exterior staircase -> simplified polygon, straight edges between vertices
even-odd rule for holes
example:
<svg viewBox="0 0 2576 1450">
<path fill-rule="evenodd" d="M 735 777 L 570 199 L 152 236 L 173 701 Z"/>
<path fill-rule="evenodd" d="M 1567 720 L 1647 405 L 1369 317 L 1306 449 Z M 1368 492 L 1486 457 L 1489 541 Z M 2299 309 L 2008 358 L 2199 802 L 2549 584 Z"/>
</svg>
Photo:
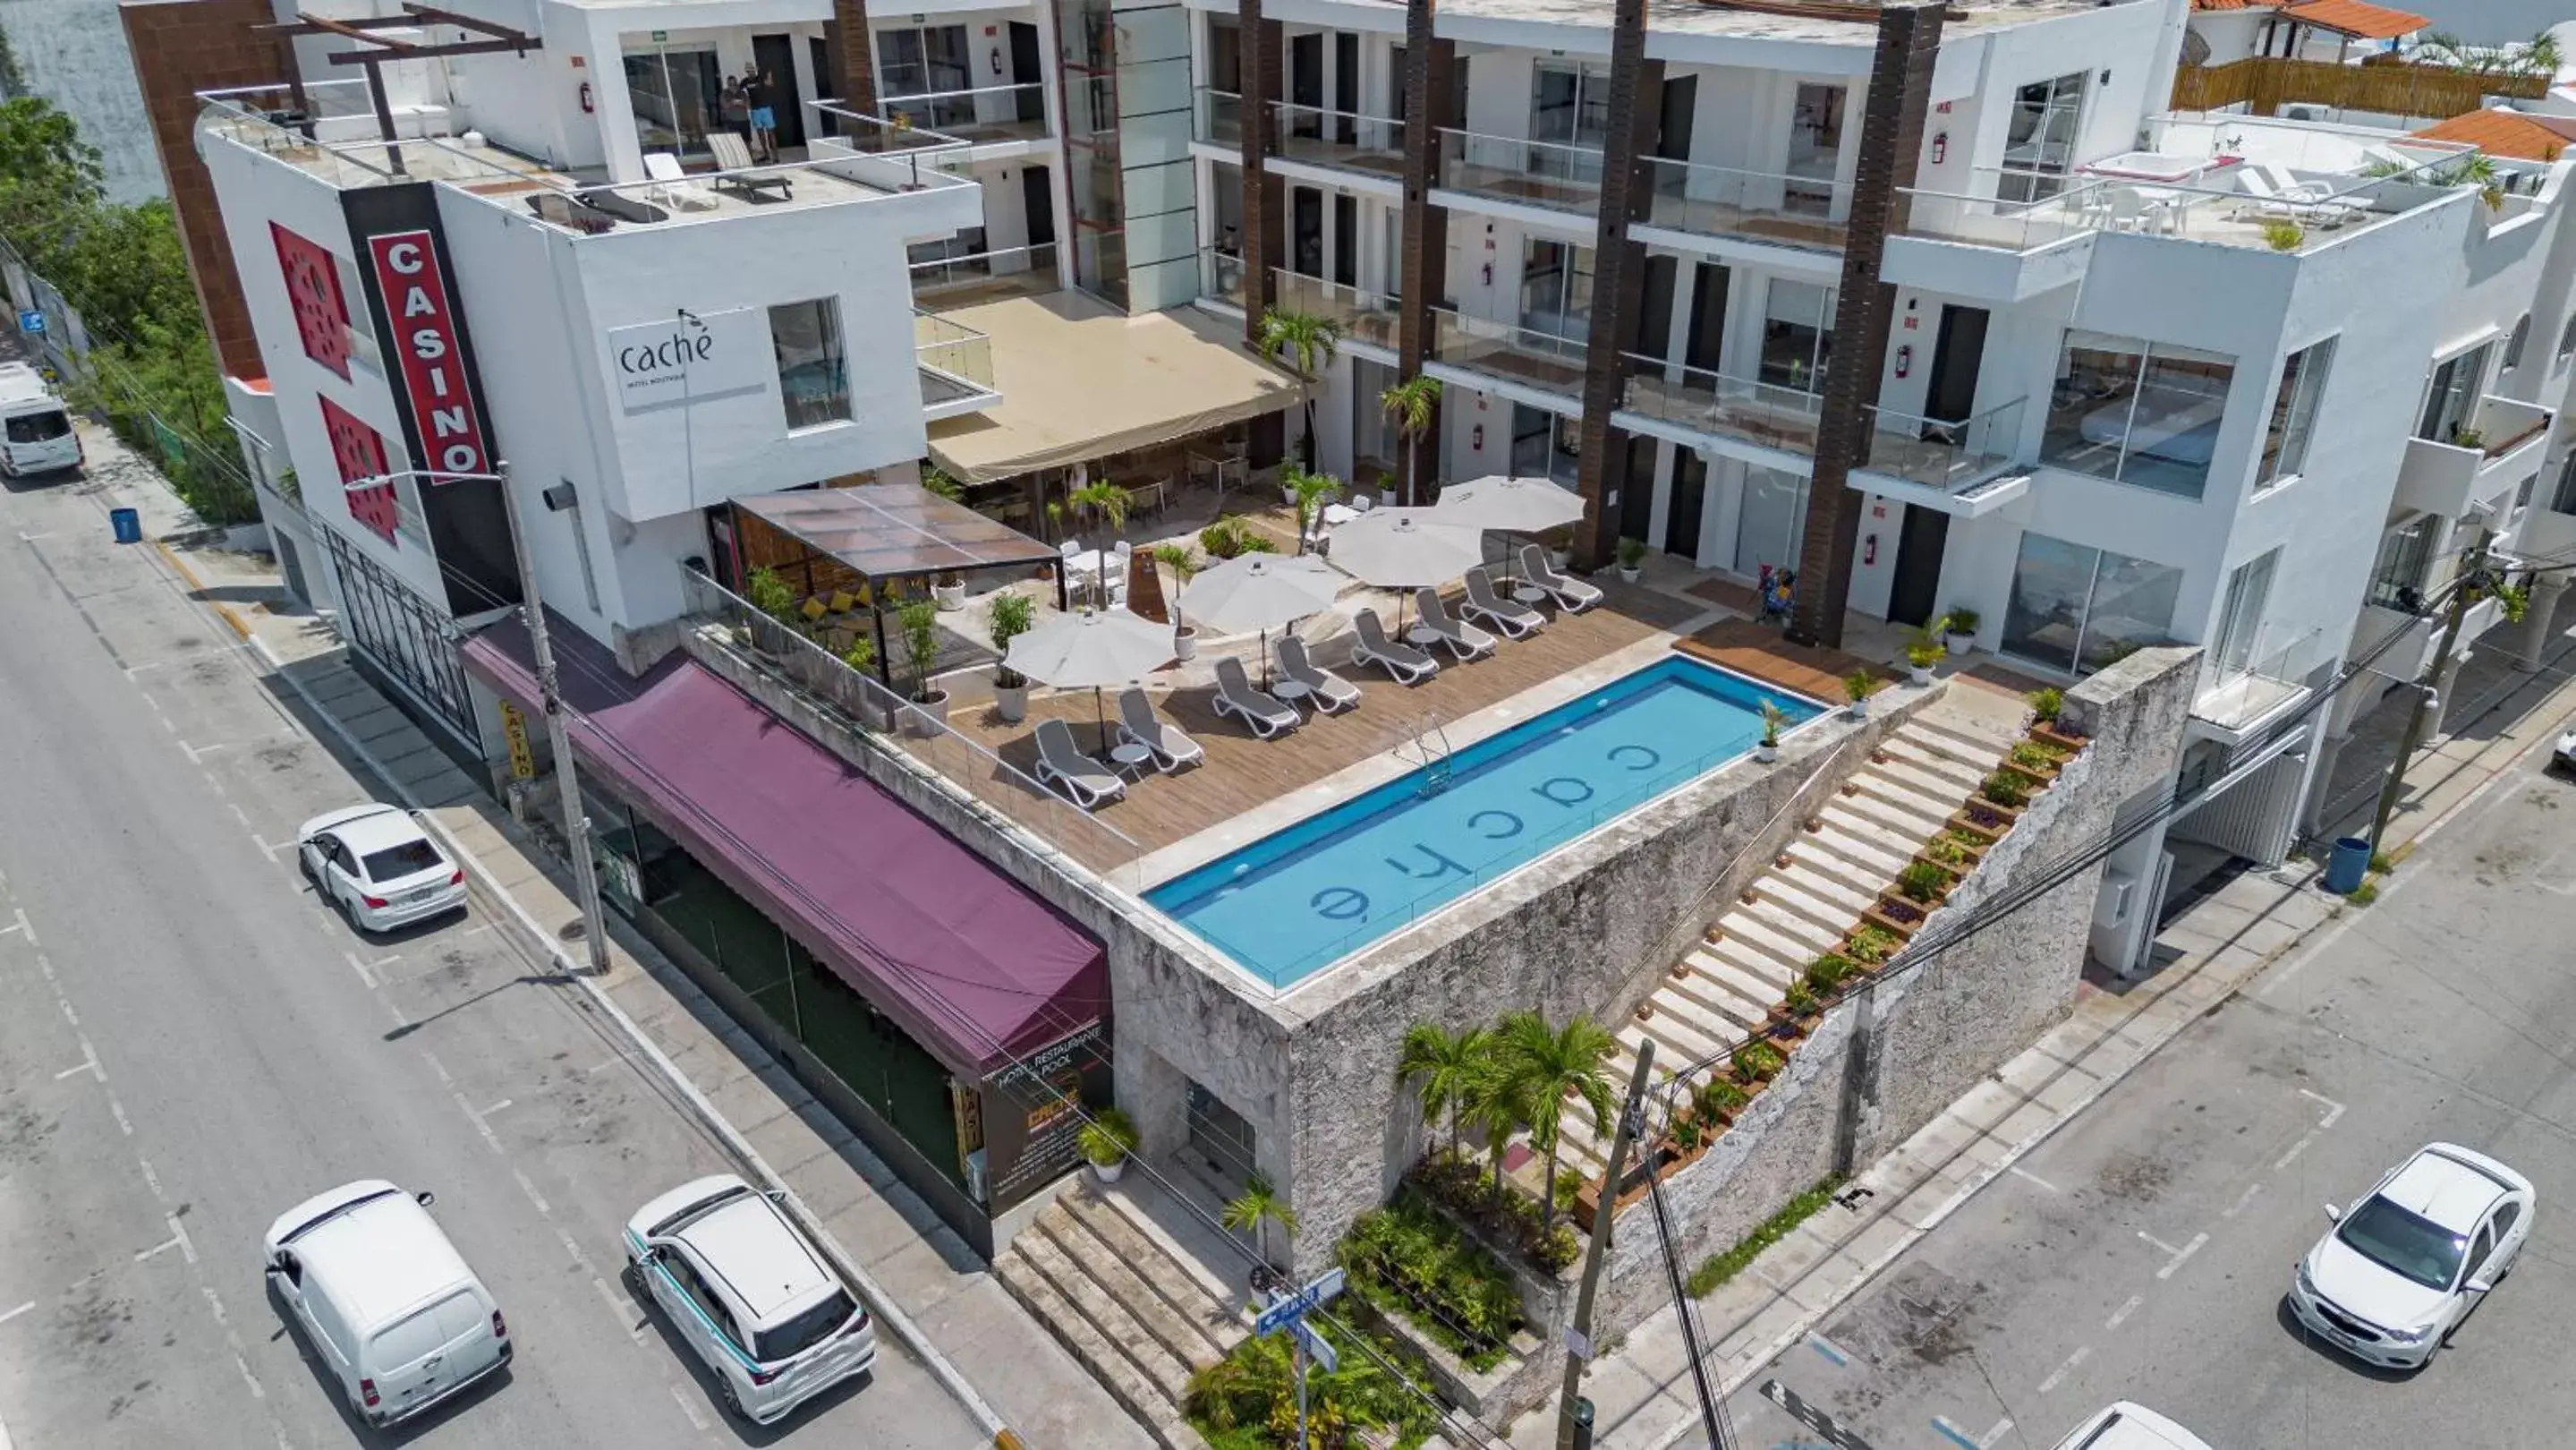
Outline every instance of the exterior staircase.
<svg viewBox="0 0 2576 1450">
<path fill-rule="evenodd" d="M 1645 1013 L 1622 1026 L 1608 1070 L 1613 1083 L 1626 1084 L 1641 1044 L 1654 1040 L 1660 1082 L 1676 1067 L 1728 1048 L 1762 1030 L 1770 1011 L 1815 958 L 1836 946 L 1902 870 L 2008 754 L 2015 737 L 2004 724 L 1944 700 L 1915 715 L 1880 742 L 1871 763 L 1821 809 L 1822 828 L 1800 833 L 1786 851 L 1787 864 L 1770 866 L 1656 989 Z M 1587 1111 L 1568 1111 L 1561 1130 L 1561 1165 L 1596 1179 L 1607 1169 L 1608 1133 L 1596 1133 Z"/>
<path fill-rule="evenodd" d="M 1248 1320 L 1204 1275 L 1164 1243 L 1141 1211 L 1121 1195 L 1086 1181 L 1066 1190 L 994 1260 L 995 1276 L 1167 1450 L 1206 1450 L 1205 1442 L 1186 1422 L 1181 1409 L 1191 1375 L 1219 1360 L 1249 1333 Z"/>
</svg>

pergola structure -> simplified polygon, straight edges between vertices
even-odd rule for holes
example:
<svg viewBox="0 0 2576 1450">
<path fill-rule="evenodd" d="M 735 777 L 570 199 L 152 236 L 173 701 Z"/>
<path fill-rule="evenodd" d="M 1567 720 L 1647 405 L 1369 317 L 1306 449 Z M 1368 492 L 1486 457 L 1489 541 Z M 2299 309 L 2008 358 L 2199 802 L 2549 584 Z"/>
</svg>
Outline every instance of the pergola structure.
<svg viewBox="0 0 2576 1450">
<path fill-rule="evenodd" d="M 960 504 L 915 485 L 875 484 L 858 487 L 808 490 L 735 499 L 732 504 L 735 555 L 746 579 L 754 569 L 772 569 L 809 601 L 847 596 L 872 614 L 879 682 L 892 685 L 882 605 L 910 580 L 1046 565 L 1054 571 L 1059 609 L 1068 605 L 1064 560 L 1059 550 Z"/>
<path fill-rule="evenodd" d="M 362 43 L 367 48 L 334 53 L 325 58 L 333 65 L 362 67 L 392 171 L 405 172 L 399 148 L 392 145 L 398 138 L 381 72 L 384 63 L 507 51 L 521 55 L 543 46 L 540 38 L 492 22 L 427 5 L 403 3 L 399 15 L 340 20 L 297 11 L 296 21 L 255 27 L 257 32 L 277 37 L 294 111 L 303 116 L 307 139 L 312 137 L 312 112 L 290 42 L 297 37 L 329 33 Z M 417 28 L 426 25 L 452 26 L 483 39 L 443 43 L 421 44 L 373 33 L 384 30 Z"/>
</svg>

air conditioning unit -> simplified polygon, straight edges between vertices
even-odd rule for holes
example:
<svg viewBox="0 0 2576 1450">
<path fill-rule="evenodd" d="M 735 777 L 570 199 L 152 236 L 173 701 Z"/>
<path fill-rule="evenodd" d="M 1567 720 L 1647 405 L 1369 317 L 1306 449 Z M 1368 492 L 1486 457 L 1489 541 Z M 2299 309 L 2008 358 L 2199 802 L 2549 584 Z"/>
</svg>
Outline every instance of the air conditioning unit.
<svg viewBox="0 0 2576 1450">
<path fill-rule="evenodd" d="M 2127 922 L 2132 911 L 2138 882 L 2132 873 L 2115 869 L 2107 871 L 2098 891 L 2093 913 L 2093 925 L 2099 929 L 2115 929 Z"/>
<path fill-rule="evenodd" d="M 2309 103 L 2289 103 L 2279 107 L 2279 115 L 2284 119 L 2307 122 L 2325 122 L 2332 120 L 2332 107 Z"/>
</svg>

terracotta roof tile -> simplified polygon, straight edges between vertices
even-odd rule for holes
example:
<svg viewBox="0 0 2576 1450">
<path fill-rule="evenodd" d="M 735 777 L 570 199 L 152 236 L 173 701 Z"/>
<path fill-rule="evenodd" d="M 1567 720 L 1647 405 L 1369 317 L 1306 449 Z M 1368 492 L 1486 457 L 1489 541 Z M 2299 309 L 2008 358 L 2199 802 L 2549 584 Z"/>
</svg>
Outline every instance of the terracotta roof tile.
<svg viewBox="0 0 2576 1450">
<path fill-rule="evenodd" d="M 2393 39 L 2425 29 L 2432 23 L 2427 17 L 2359 0 L 2309 0 L 2305 3 L 2295 4 L 2282 11 L 2284 18 L 2362 39 Z"/>
<path fill-rule="evenodd" d="M 2567 151 L 2576 138 L 2576 118 L 2544 117 L 2501 108 L 2472 111 L 2411 133 L 2416 138 L 2469 144 L 2491 155 L 2535 161 L 2548 161 Z"/>
</svg>

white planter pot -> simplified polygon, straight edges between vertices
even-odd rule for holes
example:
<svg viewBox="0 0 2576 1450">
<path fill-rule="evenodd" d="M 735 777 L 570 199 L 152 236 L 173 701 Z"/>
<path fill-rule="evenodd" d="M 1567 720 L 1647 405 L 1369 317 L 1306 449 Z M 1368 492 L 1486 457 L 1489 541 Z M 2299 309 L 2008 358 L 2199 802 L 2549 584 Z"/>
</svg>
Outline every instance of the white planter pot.
<svg viewBox="0 0 2576 1450">
<path fill-rule="evenodd" d="M 904 727 L 907 733 L 924 738 L 937 734 L 946 721 L 949 696 L 945 691 L 936 691 L 931 699 L 907 699 L 904 710 Z"/>
<path fill-rule="evenodd" d="M 1181 661 L 1188 661 L 1195 658 L 1197 651 L 1197 636 L 1194 628 L 1185 627 L 1177 631 L 1174 638 L 1175 658 Z"/>
<path fill-rule="evenodd" d="M 1917 687 L 1932 684 L 1934 676 L 1930 667 L 1909 666 L 1909 682 Z"/>
<path fill-rule="evenodd" d="M 1969 634 L 1947 633 L 1945 637 L 1945 643 L 1948 653 L 1954 657 L 1966 655 L 1973 646 L 1974 636 Z"/>
<path fill-rule="evenodd" d="M 1773 744 L 1757 744 L 1754 751 L 1754 756 L 1757 761 L 1763 763 L 1777 762 L 1779 747 Z"/>
<path fill-rule="evenodd" d="M 1869 712 L 1867 699 L 1848 701 L 1846 708 L 1846 712 L 1849 717 L 1855 719 L 1865 719 Z"/>
<path fill-rule="evenodd" d="M 1294 489 L 1283 486 L 1282 493 L 1284 503 L 1293 508 L 1297 502 L 1297 494 Z"/>
<path fill-rule="evenodd" d="M 1551 568 L 1560 571 L 1567 569 L 1571 562 L 1571 551 L 1563 549 L 1552 549 L 1547 553 Z"/>
<path fill-rule="evenodd" d="M 1125 1159 L 1108 1165 L 1092 1163 L 1092 1171 L 1099 1182 L 1103 1184 L 1113 1184 L 1119 1180 L 1124 1171 Z"/>
<path fill-rule="evenodd" d="M 935 606 L 940 612 L 953 612 L 963 609 L 966 586 L 961 582 L 953 585 L 935 584 L 932 589 Z"/>
<path fill-rule="evenodd" d="M 1011 687 L 995 685 L 995 698 L 997 711 L 1004 722 L 1014 724 L 1021 723 L 1025 718 L 1029 691 L 1026 685 Z"/>
<path fill-rule="evenodd" d="M 1379 507 L 1394 507 L 1398 505 L 1399 496 L 1396 490 L 1392 488 L 1380 489 L 1378 497 Z"/>
<path fill-rule="evenodd" d="M 1641 567 L 1630 567 L 1622 566 L 1617 571 L 1619 578 L 1624 582 L 1633 584 L 1639 581 L 1642 572 Z"/>
</svg>

